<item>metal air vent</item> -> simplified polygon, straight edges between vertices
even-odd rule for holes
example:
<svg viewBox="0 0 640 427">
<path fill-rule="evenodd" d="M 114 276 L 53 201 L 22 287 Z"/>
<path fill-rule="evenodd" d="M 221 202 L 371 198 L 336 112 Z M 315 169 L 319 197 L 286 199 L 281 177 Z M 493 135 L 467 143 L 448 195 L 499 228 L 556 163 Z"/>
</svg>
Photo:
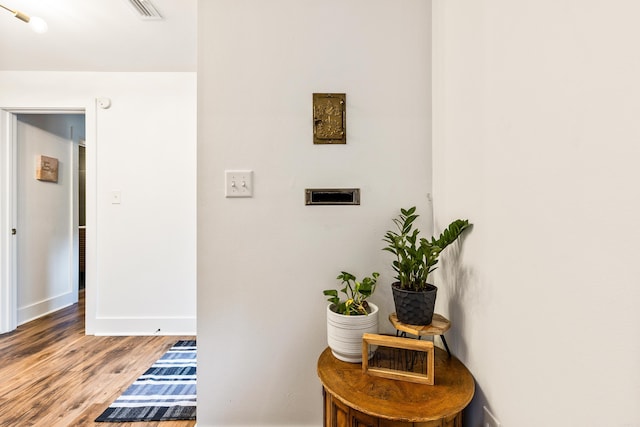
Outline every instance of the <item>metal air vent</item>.
<svg viewBox="0 0 640 427">
<path fill-rule="evenodd" d="M 305 205 L 360 205 L 360 188 L 333 189 L 305 189 Z"/>
<path fill-rule="evenodd" d="M 152 20 L 162 20 L 163 18 L 153 4 L 148 0 L 129 0 L 127 1 L 139 15 L 141 19 Z"/>
</svg>

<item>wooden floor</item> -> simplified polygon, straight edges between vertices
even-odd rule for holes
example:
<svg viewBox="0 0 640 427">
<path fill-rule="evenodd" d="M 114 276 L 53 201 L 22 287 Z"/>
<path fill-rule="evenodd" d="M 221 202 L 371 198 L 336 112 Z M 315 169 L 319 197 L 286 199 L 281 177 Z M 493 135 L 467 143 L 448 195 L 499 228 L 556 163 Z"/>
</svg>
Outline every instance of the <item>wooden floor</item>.
<svg viewBox="0 0 640 427">
<path fill-rule="evenodd" d="M 159 336 L 147 337 L 100 337 L 84 335 L 84 299 L 81 292 L 80 303 L 21 326 L 15 331 L 0 336 L 0 426 L 15 427 L 37 426 L 48 427 L 193 427 L 196 421 L 172 421 L 143 423 L 94 423 L 94 419 L 174 343 L 180 339 L 194 339 L 194 337 Z"/>
</svg>

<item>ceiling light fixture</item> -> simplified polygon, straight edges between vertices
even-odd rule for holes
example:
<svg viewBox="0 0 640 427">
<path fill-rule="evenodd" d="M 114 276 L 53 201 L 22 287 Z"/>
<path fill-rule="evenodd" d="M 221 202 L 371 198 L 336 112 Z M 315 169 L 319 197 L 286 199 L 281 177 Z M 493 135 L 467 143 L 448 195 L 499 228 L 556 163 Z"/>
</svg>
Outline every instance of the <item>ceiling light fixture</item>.
<svg viewBox="0 0 640 427">
<path fill-rule="evenodd" d="M 48 27 L 47 23 L 43 19 L 36 16 L 32 17 L 22 12 L 17 10 L 13 10 L 1 4 L 0 3 L 0 8 L 3 8 L 11 13 L 17 18 L 24 22 L 29 24 L 32 29 L 37 33 L 43 33 L 47 31 Z"/>
</svg>

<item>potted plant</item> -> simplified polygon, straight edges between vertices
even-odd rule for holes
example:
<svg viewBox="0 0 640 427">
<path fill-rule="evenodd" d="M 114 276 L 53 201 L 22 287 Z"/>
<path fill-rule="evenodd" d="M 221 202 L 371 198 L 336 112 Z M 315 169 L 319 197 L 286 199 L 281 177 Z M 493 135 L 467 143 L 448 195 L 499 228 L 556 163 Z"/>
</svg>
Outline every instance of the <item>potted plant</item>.
<svg viewBox="0 0 640 427">
<path fill-rule="evenodd" d="M 367 302 L 367 298 L 374 293 L 379 273 L 375 272 L 359 281 L 353 274 L 344 271 L 336 278 L 341 281 L 343 287 L 340 291 L 333 289 L 323 291 L 324 295 L 329 296 L 328 300 L 330 304 L 327 307 L 327 336 L 328 344 L 334 356 L 340 360 L 347 362 L 358 363 L 362 361 L 362 334 L 367 333 L 378 333 L 378 308 L 375 304 Z M 345 299 L 340 299 L 339 292 L 345 295 Z"/>
<path fill-rule="evenodd" d="M 429 274 L 435 270 L 441 252 L 458 238 L 463 231 L 471 225 L 467 220 L 457 219 L 448 226 L 437 239 L 433 236 L 430 240 L 419 237 L 420 231 L 414 227 L 415 220 L 420 216 L 416 214 L 416 206 L 408 209 L 401 209 L 399 216 L 393 219 L 396 229 L 387 231 L 383 239 L 388 245 L 382 249 L 392 253 L 395 257 L 393 268 L 396 273 L 396 281 L 392 285 L 396 314 L 400 322 L 415 325 L 430 325 L 433 315 L 437 291 L 437 287 L 428 282 Z"/>
</svg>

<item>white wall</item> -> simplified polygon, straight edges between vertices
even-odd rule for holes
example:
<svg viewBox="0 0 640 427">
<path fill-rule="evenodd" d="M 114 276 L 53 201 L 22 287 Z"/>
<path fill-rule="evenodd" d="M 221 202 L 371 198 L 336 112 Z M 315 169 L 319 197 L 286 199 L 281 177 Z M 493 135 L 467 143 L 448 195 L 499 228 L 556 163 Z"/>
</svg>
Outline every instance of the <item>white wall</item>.
<svg viewBox="0 0 640 427">
<path fill-rule="evenodd" d="M 53 115 L 25 114 L 17 116 L 17 204 L 18 255 L 17 260 L 17 323 L 21 324 L 74 303 L 78 300 L 78 141 L 85 138 L 84 116 L 79 114 L 57 114 Z M 43 155 L 58 159 L 58 182 L 44 182 L 36 179 L 36 162 Z"/>
<path fill-rule="evenodd" d="M 322 417 L 321 388 L 316 373 L 317 357 L 326 346 L 325 301 L 321 290 L 339 285 L 334 277 L 344 269 L 359 276 L 380 270 L 382 283 L 373 300 L 381 304 L 383 320 L 393 308 L 388 284 L 393 280 L 388 253 L 381 251 L 383 234 L 400 208 L 418 204 L 426 232 L 430 231 L 431 209 L 426 196 L 431 191 L 430 114 L 430 4 L 422 0 L 406 0 L 400 8 L 396 0 L 332 0 L 321 2 L 290 0 L 228 0 L 199 3 L 198 142 L 198 331 L 199 359 L 210 361 L 199 366 L 198 426 L 245 425 L 320 425 Z M 313 146 L 311 105 L 313 92 L 345 92 L 347 96 L 347 144 L 343 146 Z M 363 205 L 355 207 L 305 207 L 303 189 L 311 187 L 361 187 Z M 224 199 L 224 169 L 253 169 L 256 195 L 250 199 Z"/>
<path fill-rule="evenodd" d="M 639 192 L 640 124 L 640 64 L 637 53 L 639 3 L 594 1 L 532 2 L 505 0 L 438 0 L 434 1 L 434 208 L 437 226 L 456 216 L 468 216 L 475 225 L 458 252 L 440 271 L 450 295 L 439 294 L 440 311 L 448 312 L 452 321 L 451 348 L 471 369 L 479 385 L 467 426 L 479 426 L 481 407 L 485 403 L 505 426 L 640 426 L 637 406 L 640 401 L 640 323 L 637 250 L 640 230 L 635 223 L 640 214 Z"/>
<path fill-rule="evenodd" d="M 162 334 L 196 333 L 195 243 L 196 223 L 196 73 L 108 73 L 72 72 L 0 72 L 0 108 L 7 110 L 30 108 L 84 109 L 86 113 L 87 175 L 87 332 L 98 334 L 153 334 L 159 329 Z M 108 97 L 112 101 L 109 109 L 96 108 L 96 97 Z M 122 203 L 117 205 L 111 203 L 112 191 L 121 191 Z"/>
</svg>

